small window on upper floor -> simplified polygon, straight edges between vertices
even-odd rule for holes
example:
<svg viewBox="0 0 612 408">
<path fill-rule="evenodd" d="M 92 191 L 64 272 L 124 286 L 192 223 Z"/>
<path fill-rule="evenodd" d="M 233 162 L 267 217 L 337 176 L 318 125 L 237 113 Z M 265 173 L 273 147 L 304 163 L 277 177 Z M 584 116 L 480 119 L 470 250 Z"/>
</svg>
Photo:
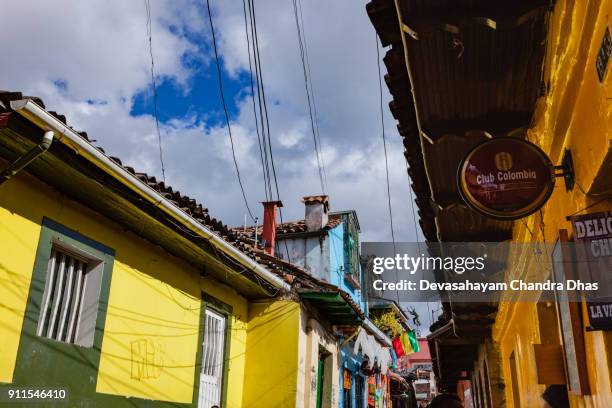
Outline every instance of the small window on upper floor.
<svg viewBox="0 0 612 408">
<path fill-rule="evenodd" d="M 79 249 L 71 247 L 64 243 L 54 242 L 48 262 L 40 312 L 37 324 L 36 335 L 54 340 L 89 347 L 93 345 L 104 264 L 101 260 Z"/>
</svg>

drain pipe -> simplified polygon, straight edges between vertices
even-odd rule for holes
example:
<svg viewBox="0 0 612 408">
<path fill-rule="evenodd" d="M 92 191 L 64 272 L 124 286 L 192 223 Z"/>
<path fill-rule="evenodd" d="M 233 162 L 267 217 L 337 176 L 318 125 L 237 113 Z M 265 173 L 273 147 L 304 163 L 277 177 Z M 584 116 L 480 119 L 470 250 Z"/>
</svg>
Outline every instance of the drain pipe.
<svg viewBox="0 0 612 408">
<path fill-rule="evenodd" d="M 54 136 L 54 131 L 46 131 L 43 136 L 41 142 L 16 160 L 0 173 L 0 184 L 1 184 L 13 177 L 16 174 L 23 169 L 33 161 L 48 150 L 52 143 Z"/>
</svg>

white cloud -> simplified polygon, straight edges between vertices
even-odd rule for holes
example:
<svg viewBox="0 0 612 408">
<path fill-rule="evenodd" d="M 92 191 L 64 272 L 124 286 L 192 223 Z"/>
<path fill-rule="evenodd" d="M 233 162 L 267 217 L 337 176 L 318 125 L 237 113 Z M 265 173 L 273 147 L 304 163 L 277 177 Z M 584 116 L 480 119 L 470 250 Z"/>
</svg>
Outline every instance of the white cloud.
<svg viewBox="0 0 612 408">
<path fill-rule="evenodd" d="M 144 2 L 123 0 L 78 2 L 63 0 L 37 2 L 36 7 L 19 0 L 4 0 L 0 24 L 11 39 L 0 43 L 3 66 L 0 89 L 17 90 L 42 97 L 48 108 L 64 113 L 75 127 L 84 130 L 110 153 L 139 170 L 161 175 L 153 118 L 147 115 L 134 117 L 129 114 L 133 97 L 149 87 L 150 78 Z M 333 209 L 357 209 L 364 240 L 390 240 L 383 153 L 381 139 L 375 35 L 365 10 L 365 2 L 313 0 L 302 4 L 314 87 L 317 103 L 322 148 Z M 291 2 L 257 1 L 257 24 L 279 188 L 285 205 L 284 219 L 303 217 L 301 196 L 320 192 Z M 205 126 L 204 118 L 191 116 L 172 120 L 163 127 L 163 141 L 168 182 L 209 207 L 212 214 L 229 224 L 241 225 L 245 211 L 236 180 L 226 128 Z M 151 0 L 153 19 L 153 41 L 157 75 L 189 92 L 193 62 L 206 66 L 212 56 L 201 54 L 210 31 L 202 2 L 162 0 Z M 261 214 L 259 201 L 263 200 L 263 185 L 251 101 L 239 100 L 239 114 L 232 125 L 237 157 L 251 208 Z M 233 77 L 248 70 L 241 2 L 212 0 L 224 69 Z M 402 153 L 403 148 L 394 123 L 385 105 L 396 236 L 405 240 L 414 240 L 408 177 Z M 65 89 L 52 83 L 65 80 Z M 385 89 L 385 102 L 391 98 Z"/>
</svg>

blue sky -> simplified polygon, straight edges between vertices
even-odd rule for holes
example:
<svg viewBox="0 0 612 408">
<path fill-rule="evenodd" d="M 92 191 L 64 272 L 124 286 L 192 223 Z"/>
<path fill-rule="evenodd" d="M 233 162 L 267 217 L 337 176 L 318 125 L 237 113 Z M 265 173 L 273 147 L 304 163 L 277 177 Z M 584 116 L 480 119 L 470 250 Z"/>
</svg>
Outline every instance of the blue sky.
<svg viewBox="0 0 612 408">
<path fill-rule="evenodd" d="M 208 126 L 222 126 L 225 122 L 225 118 L 220 97 L 218 77 L 216 69 L 212 64 L 191 67 L 194 75 L 189 79 L 188 89 L 184 89 L 172 81 L 161 78 L 161 82 L 157 86 L 159 120 L 164 123 L 177 118 L 189 117 L 194 115 L 205 121 Z M 244 97 L 250 86 L 250 78 L 246 73 L 242 73 L 238 76 L 233 78 L 228 75 L 226 70 L 222 70 L 223 87 L 229 114 L 231 120 L 235 119 L 239 112 L 238 100 Z M 135 94 L 133 98 L 133 104 L 130 114 L 134 116 L 153 114 L 152 86 Z"/>
</svg>

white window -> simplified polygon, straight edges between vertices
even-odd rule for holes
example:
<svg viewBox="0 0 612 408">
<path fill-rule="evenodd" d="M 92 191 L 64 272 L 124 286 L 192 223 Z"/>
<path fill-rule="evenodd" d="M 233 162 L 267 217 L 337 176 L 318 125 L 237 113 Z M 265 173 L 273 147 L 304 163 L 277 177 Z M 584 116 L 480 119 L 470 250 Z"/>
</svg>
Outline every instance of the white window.
<svg viewBox="0 0 612 408">
<path fill-rule="evenodd" d="M 204 332 L 203 336 L 202 369 L 200 377 L 199 404 L 198 408 L 209 408 L 216 405 L 220 407 L 222 389 L 224 356 L 226 329 L 226 318 L 222 315 L 206 308 L 205 315 Z"/>
<path fill-rule="evenodd" d="M 70 248 L 54 243 L 48 264 L 40 312 L 37 327 L 37 335 L 58 341 L 76 344 L 86 347 L 92 347 L 93 345 L 97 316 L 103 266 L 101 261 L 76 248 Z"/>
</svg>

